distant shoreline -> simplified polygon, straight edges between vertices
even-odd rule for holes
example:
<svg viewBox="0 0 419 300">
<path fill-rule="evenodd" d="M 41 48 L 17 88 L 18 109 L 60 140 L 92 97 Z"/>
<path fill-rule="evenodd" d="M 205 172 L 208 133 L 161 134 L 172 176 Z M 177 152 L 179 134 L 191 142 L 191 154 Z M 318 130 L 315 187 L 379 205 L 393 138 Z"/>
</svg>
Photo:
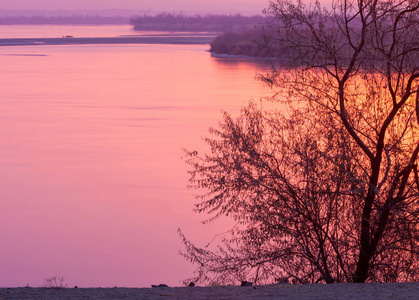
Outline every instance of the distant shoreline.
<svg viewBox="0 0 419 300">
<path fill-rule="evenodd" d="M 402 300 L 416 299 L 419 294 L 419 283 L 379 283 L 349 284 L 341 283 L 339 284 L 311 284 L 301 285 L 281 284 L 262 286 L 249 287 L 231 286 L 207 287 L 178 287 L 172 288 L 168 287 L 158 288 L 68 288 L 61 289 L 41 288 L 32 288 L 28 287 L 20 288 L 0 288 L 0 299 L 13 299 L 28 300 L 47 299 L 51 300 L 60 299 L 70 299 L 75 300 L 88 299 L 124 299 L 128 300 L 141 299 L 157 300 L 158 299 L 184 299 L 188 300 L 219 299 L 238 299 L 242 300 L 253 299 L 273 299 L 296 300 L 322 299 L 323 300 L 347 300 L 351 299 L 366 300 L 374 299 L 385 300 L 395 299 Z"/>
<path fill-rule="evenodd" d="M 213 41 L 215 37 L 214 35 L 206 34 L 198 35 L 194 34 L 190 36 L 171 34 L 166 35 L 157 35 L 135 36 L 107 37 L 84 37 L 80 38 L 74 37 L 50 38 L 12 38 L 0 39 L 0 46 L 26 46 L 49 45 L 77 45 L 100 44 L 168 44 L 191 45 L 204 45 L 209 44 Z"/>
</svg>

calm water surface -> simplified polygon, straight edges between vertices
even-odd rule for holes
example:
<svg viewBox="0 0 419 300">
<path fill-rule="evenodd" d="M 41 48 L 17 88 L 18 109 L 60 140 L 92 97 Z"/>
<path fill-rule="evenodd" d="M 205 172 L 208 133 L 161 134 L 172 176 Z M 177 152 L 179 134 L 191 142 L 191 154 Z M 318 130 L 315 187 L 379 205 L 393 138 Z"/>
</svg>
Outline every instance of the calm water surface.
<svg viewBox="0 0 419 300">
<path fill-rule="evenodd" d="M 135 31 L 129 26 L 114 25 L 92 26 L 82 26 L 60 25 L 35 25 L 31 26 L 25 25 L 2 25 L 0 28 L 0 38 L 55 38 L 70 35 L 76 37 L 113 37 L 125 35 L 149 34 L 154 32 L 143 32 Z"/>
<path fill-rule="evenodd" d="M 193 191 L 187 189 L 187 166 L 182 160 L 182 148 L 203 149 L 201 137 L 207 134 L 208 127 L 217 125 L 222 109 L 236 113 L 247 100 L 270 94 L 269 90 L 253 78 L 257 72 L 263 72 L 263 66 L 245 60 L 227 60 L 211 58 L 206 46 L 146 45 L 75 45 L 69 46 L 44 46 L 0 47 L 0 214 L 1 225 L 0 232 L 0 286 L 41 286 L 45 277 L 62 274 L 69 286 L 128 286 L 139 287 L 162 282 L 177 287 L 181 280 L 191 276 L 194 267 L 177 254 L 182 248 L 176 229 L 182 228 L 185 234 L 202 245 L 211 240 L 214 234 L 224 231 L 223 222 L 204 226 L 199 223 L 206 216 L 193 214 Z M 87 36 L 132 34 L 128 26 L 109 26 L 107 33 L 104 27 L 62 27 L 62 35 L 83 32 Z M 60 31 L 49 32 L 46 27 L 7 26 L 0 29 L 0 37 L 23 37 L 24 31 L 31 37 L 45 37 Z"/>
</svg>

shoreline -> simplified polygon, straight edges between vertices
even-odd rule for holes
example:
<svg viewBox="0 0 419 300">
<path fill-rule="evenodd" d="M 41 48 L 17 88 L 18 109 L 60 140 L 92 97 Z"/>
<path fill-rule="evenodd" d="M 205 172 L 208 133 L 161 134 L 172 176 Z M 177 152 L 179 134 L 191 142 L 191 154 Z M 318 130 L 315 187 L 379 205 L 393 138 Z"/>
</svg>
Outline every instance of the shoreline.
<svg viewBox="0 0 419 300">
<path fill-rule="evenodd" d="M 210 35 L 193 36 L 177 35 L 148 35 L 146 36 L 131 36 L 109 37 L 71 37 L 49 38 L 6 38 L 0 39 L 0 47 L 11 46 L 31 46 L 54 45 L 79 45 L 102 44 L 168 44 L 191 45 L 203 45 L 210 44 L 214 37 Z"/>
<path fill-rule="evenodd" d="M 185 299 L 189 300 L 212 299 L 269 299 L 302 300 L 314 299 L 331 300 L 339 299 L 344 300 L 355 299 L 376 300 L 396 299 L 401 300 L 416 299 L 419 294 L 419 283 L 374 283 L 356 284 L 340 283 L 338 284 L 310 284 L 302 285 L 280 284 L 260 286 L 250 286 L 246 287 L 236 286 L 202 287 L 170 287 L 148 288 L 67 288 L 60 289 L 46 288 L 33 288 L 29 287 L 17 288 L 0 288 L 0 299 L 4 300 L 15 299 L 27 300 L 32 299 L 48 299 L 52 300 L 65 299 L 79 300 L 84 299 L 148 299 L 152 300 L 157 299 Z"/>
</svg>

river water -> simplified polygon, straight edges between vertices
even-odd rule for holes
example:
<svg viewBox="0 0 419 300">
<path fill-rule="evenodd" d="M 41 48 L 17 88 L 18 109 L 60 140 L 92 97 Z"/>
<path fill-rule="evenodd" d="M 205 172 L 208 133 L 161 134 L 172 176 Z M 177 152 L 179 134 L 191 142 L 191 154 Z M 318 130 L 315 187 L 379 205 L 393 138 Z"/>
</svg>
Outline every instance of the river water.
<svg viewBox="0 0 419 300">
<path fill-rule="evenodd" d="M 225 231 L 227 225 L 222 222 L 205 225 L 199 223 L 207 217 L 193 213 L 194 191 L 187 189 L 187 166 L 182 159 L 182 148 L 205 149 L 201 137 L 206 136 L 209 126 L 216 126 L 223 109 L 236 114 L 249 99 L 269 95 L 270 91 L 253 77 L 267 69 L 265 64 L 239 59 L 211 58 L 207 45 L 123 45 L 75 45 L 0 47 L 0 221 L 0 286 L 40 286 L 45 278 L 61 274 L 69 286 L 90 287 L 110 287 L 115 286 L 140 287 L 163 283 L 178 287 L 181 280 L 193 275 L 194 267 L 177 254 L 182 248 L 177 232 L 178 227 L 200 246 L 212 240 L 214 234 Z M 138 34 L 126 26 L 1 26 L 0 38 L 12 37 L 111 36 Z"/>
</svg>

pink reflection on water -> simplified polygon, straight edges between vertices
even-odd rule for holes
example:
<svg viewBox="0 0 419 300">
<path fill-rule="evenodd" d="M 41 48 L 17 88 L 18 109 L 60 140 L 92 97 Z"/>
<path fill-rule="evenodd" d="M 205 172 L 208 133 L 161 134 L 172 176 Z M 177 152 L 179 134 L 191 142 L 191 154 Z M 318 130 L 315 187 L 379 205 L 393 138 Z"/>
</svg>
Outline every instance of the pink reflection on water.
<svg viewBox="0 0 419 300">
<path fill-rule="evenodd" d="M 203 149 L 201 136 L 206 135 L 209 126 L 215 126 L 221 117 L 220 110 L 237 112 L 248 99 L 270 94 L 268 90 L 254 80 L 255 73 L 263 69 L 254 64 L 244 61 L 230 62 L 212 58 L 203 46 L 135 45 L 112 45 L 108 46 L 62 46 L 6 47 L 0 49 L 0 100 L 2 104 L 0 115 L 0 216 L 2 222 L 0 237 L 2 243 L 0 259 L 0 286 L 40 286 L 45 278 L 57 274 L 63 275 L 70 286 L 148 286 L 153 283 L 180 285 L 179 281 L 192 275 L 193 267 L 176 254 L 182 247 L 176 232 L 179 227 L 190 237 L 202 245 L 211 240 L 214 234 L 226 230 L 222 222 L 204 226 L 199 223 L 207 216 L 193 214 L 193 192 L 185 188 L 187 183 L 186 164 L 181 160 L 182 148 Z M 20 56 L 7 56 L 3 54 L 20 54 Z"/>
</svg>

